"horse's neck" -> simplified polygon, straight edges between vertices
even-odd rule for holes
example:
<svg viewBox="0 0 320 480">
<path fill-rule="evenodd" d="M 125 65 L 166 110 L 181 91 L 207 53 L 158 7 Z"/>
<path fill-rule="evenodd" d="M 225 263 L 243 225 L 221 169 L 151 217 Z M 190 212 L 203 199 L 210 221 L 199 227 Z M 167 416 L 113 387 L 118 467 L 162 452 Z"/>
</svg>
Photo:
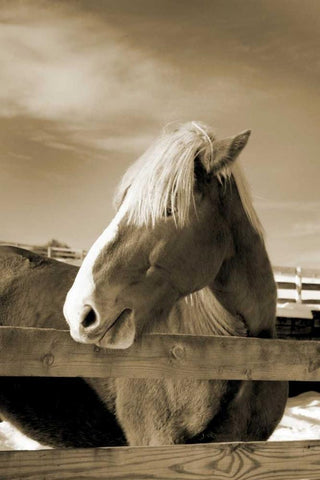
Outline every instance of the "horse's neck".
<svg viewBox="0 0 320 480">
<path fill-rule="evenodd" d="M 262 237 L 255 231 L 242 208 L 238 207 L 237 216 L 231 226 L 234 245 L 234 256 L 224 262 L 217 276 L 212 283 L 210 287 L 224 308 L 234 315 L 241 315 L 248 328 L 249 335 L 271 337 L 275 336 L 276 287 L 272 270 Z M 232 206 L 235 212 L 237 207 Z"/>
<path fill-rule="evenodd" d="M 247 332 L 246 328 L 240 317 L 229 313 L 218 301 L 209 288 L 205 288 L 180 300 L 173 308 L 168 318 L 154 325 L 151 332 L 179 334 L 206 335 L 225 335 L 246 336 Z"/>
</svg>

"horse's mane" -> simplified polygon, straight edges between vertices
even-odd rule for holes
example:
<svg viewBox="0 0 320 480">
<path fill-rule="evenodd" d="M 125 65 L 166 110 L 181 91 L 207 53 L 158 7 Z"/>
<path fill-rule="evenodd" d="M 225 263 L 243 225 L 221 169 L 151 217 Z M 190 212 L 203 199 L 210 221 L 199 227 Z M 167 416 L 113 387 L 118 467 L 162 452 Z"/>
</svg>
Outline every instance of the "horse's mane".
<svg viewBox="0 0 320 480">
<path fill-rule="evenodd" d="M 189 295 L 181 300 L 178 305 L 184 320 L 184 333 L 199 335 L 206 335 L 210 334 L 214 335 L 231 336 L 247 336 L 247 328 L 242 318 L 230 314 L 218 301 L 209 287 L 206 287 Z M 178 314 L 173 308 L 172 315 Z"/>
<path fill-rule="evenodd" d="M 148 333 L 164 333 L 179 334 L 204 335 L 239 336 L 247 336 L 247 326 L 241 317 L 233 315 L 226 310 L 217 299 L 209 287 L 206 287 L 200 290 L 180 299 L 173 307 L 168 317 L 164 318 L 160 321 L 149 322 L 146 328 Z"/>
<path fill-rule="evenodd" d="M 166 213 L 169 207 L 178 226 L 184 226 L 188 220 L 190 207 L 193 202 L 194 182 L 194 160 L 197 154 L 202 150 L 204 155 L 209 148 L 209 143 L 204 141 L 203 135 L 191 122 L 180 126 L 171 131 L 166 130 L 134 164 L 126 172 L 119 187 L 117 198 L 121 201 L 125 195 L 128 208 L 129 220 L 139 225 L 150 224 L 154 225 L 158 219 L 166 216 Z M 209 131 L 210 138 L 214 141 L 214 133 Z"/>
<path fill-rule="evenodd" d="M 125 198 L 128 221 L 140 225 L 155 225 L 156 221 L 166 216 L 169 208 L 177 225 L 181 227 L 187 223 L 189 218 L 190 207 L 194 204 L 194 160 L 200 152 L 205 163 L 209 163 L 212 153 L 212 144 L 215 140 L 215 134 L 211 128 L 199 122 L 192 122 L 165 129 L 163 133 L 137 161 L 129 168 L 123 177 L 115 197 L 115 206 L 119 206 Z M 225 168 L 216 176 L 227 179 L 232 176 L 235 181 L 244 210 L 251 224 L 259 234 L 263 237 L 263 229 L 253 206 L 248 185 L 237 160 L 230 168 Z"/>
</svg>

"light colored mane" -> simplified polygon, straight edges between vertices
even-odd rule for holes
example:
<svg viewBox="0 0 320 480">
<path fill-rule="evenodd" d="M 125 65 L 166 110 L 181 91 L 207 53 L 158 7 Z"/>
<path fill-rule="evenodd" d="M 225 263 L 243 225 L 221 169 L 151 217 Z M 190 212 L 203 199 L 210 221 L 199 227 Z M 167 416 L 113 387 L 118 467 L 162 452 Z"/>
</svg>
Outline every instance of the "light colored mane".
<svg viewBox="0 0 320 480">
<path fill-rule="evenodd" d="M 194 159 L 200 152 L 205 164 L 209 164 L 212 153 L 212 144 L 215 140 L 215 134 L 211 128 L 199 122 L 191 122 L 180 125 L 173 129 L 166 129 L 163 133 L 137 161 L 129 168 L 123 177 L 115 197 L 115 204 L 117 208 L 125 198 L 127 207 L 128 221 L 138 225 L 154 225 L 161 218 L 165 217 L 169 208 L 177 225 L 181 227 L 188 223 L 190 210 L 194 203 Z M 242 205 L 250 222 L 257 232 L 263 237 L 263 228 L 254 209 L 249 187 L 237 159 L 233 164 L 231 168 L 223 169 L 223 172 L 217 173 L 219 179 L 233 177 L 237 186 Z"/>
<path fill-rule="evenodd" d="M 242 318 L 231 314 L 220 304 L 209 287 L 206 287 L 181 299 L 174 305 L 168 317 L 159 322 L 159 319 L 148 326 L 148 333 L 155 333 L 188 334 L 195 335 L 210 335 L 233 336 L 247 336 L 247 328 Z"/>
<path fill-rule="evenodd" d="M 194 202 L 194 159 L 200 151 L 205 157 L 211 155 L 211 146 L 207 138 L 208 136 L 213 142 L 215 137 L 211 129 L 201 124 L 201 128 L 206 130 L 206 137 L 192 122 L 181 125 L 171 131 L 166 130 L 137 161 L 129 169 L 125 174 L 120 184 L 116 198 L 119 204 L 126 195 L 126 202 L 128 206 L 129 222 L 133 222 L 138 225 L 154 225 L 159 218 L 165 217 L 168 209 L 170 209 L 177 225 L 182 226 L 187 223 L 191 206 Z"/>
<path fill-rule="evenodd" d="M 183 317 L 184 329 L 183 333 L 187 333 L 197 335 L 209 335 L 236 336 L 247 336 L 247 330 L 246 326 L 241 318 L 231 315 L 218 301 L 209 287 L 206 287 L 185 297 L 180 302 L 181 313 Z"/>
</svg>

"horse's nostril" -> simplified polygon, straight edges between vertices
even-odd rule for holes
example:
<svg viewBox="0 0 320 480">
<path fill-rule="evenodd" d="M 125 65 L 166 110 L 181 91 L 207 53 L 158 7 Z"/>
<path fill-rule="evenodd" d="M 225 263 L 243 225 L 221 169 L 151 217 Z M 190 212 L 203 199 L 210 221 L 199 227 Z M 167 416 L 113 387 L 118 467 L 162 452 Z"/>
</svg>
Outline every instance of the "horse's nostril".
<svg viewBox="0 0 320 480">
<path fill-rule="evenodd" d="M 84 328 L 88 328 L 94 324 L 96 322 L 97 318 L 95 311 L 94 312 L 93 308 L 89 308 L 81 323 Z"/>
</svg>

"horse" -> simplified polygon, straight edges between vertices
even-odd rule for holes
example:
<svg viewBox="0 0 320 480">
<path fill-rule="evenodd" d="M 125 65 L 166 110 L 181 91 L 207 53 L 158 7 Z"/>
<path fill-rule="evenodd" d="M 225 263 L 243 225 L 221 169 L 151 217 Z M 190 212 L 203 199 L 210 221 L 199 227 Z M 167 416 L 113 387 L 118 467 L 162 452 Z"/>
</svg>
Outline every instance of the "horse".
<svg viewBox="0 0 320 480">
<path fill-rule="evenodd" d="M 125 437 L 113 411 L 105 405 L 94 388 L 90 386 L 90 379 L 74 378 L 17 377 L 0 377 L 0 415 L 28 436 L 46 446 L 55 447 L 92 447 L 126 445 Z M 11 326 L 66 329 L 67 325 L 62 313 L 65 297 L 75 278 L 78 268 L 52 259 L 41 256 L 27 250 L 11 246 L 0 246 L 0 326 Z"/>
<path fill-rule="evenodd" d="M 246 145 L 250 135 L 250 130 L 219 140 L 211 128 L 199 122 L 189 122 L 165 130 L 150 147 L 126 172 L 116 194 L 116 215 L 88 252 L 66 297 L 64 313 L 72 338 L 77 342 L 95 344 L 102 348 L 127 349 L 146 333 L 275 337 L 276 287 L 264 240 L 263 228 L 254 209 L 247 182 L 237 159 Z M 129 445 L 164 445 L 181 443 L 264 440 L 270 436 L 283 414 L 288 392 L 287 382 L 174 379 L 119 379 L 95 379 L 91 383 L 105 403 L 114 410 Z"/>
</svg>

